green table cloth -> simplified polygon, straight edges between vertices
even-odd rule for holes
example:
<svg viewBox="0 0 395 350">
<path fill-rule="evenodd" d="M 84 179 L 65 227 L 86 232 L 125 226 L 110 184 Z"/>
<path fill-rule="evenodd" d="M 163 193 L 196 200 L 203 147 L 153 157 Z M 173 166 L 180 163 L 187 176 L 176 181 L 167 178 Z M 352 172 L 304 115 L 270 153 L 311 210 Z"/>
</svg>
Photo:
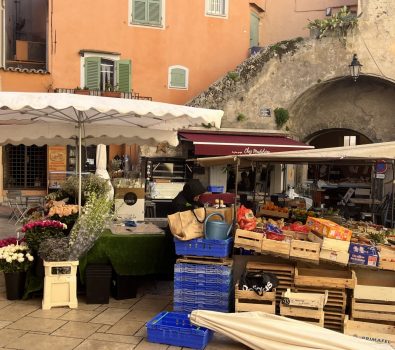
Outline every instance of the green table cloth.
<svg viewBox="0 0 395 350">
<path fill-rule="evenodd" d="M 123 235 L 112 234 L 110 230 L 106 230 L 103 234 L 96 242 L 85 257 L 80 260 L 80 276 L 83 278 L 87 264 L 96 263 L 108 263 L 112 265 L 116 273 L 120 275 L 129 275 L 138 276 L 152 274 L 171 274 L 173 270 L 175 259 L 174 245 L 172 236 L 168 234 L 121 234 Z"/>
</svg>

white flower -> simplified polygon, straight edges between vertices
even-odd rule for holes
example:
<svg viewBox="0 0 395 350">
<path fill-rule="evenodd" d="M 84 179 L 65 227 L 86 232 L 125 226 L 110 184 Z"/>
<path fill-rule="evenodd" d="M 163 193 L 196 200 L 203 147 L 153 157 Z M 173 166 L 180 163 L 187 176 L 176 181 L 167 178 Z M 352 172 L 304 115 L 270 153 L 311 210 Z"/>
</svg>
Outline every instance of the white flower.
<svg viewBox="0 0 395 350">
<path fill-rule="evenodd" d="M 18 255 L 18 258 L 22 258 L 25 256 L 23 255 L 25 254 L 21 253 L 16 254 Z"/>
<path fill-rule="evenodd" d="M 27 253 L 26 258 L 29 260 L 27 261 L 31 261 L 30 262 L 34 260 L 34 257 L 32 255 L 28 254 Z"/>
<path fill-rule="evenodd" d="M 20 257 L 16 260 L 20 263 L 24 262 L 25 259 L 22 257 Z"/>
<path fill-rule="evenodd" d="M 5 260 L 7 261 L 5 262 L 11 263 L 12 261 L 11 257 L 7 256 Z"/>
<path fill-rule="evenodd" d="M 12 259 L 13 260 L 17 260 L 18 259 L 18 255 L 14 253 L 14 255 L 13 253 L 11 257 Z"/>
</svg>

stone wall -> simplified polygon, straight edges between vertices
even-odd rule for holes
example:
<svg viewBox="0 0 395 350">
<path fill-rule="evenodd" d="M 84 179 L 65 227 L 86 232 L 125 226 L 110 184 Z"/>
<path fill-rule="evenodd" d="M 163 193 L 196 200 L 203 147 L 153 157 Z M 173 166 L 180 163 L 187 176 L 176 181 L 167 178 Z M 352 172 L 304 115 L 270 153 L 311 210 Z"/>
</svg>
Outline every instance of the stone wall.
<svg viewBox="0 0 395 350">
<path fill-rule="evenodd" d="M 238 66 L 235 70 L 215 83 L 187 104 L 194 106 L 223 109 L 225 113 L 221 127 L 244 129 L 276 129 L 273 110 L 279 106 L 290 110 L 290 120 L 284 128 L 300 140 L 307 140 L 311 134 L 323 129 L 346 128 L 362 133 L 374 141 L 387 141 L 395 139 L 394 113 L 395 105 L 390 96 L 394 96 L 395 66 L 395 0 L 363 0 L 358 29 L 348 35 L 346 43 L 341 42 L 337 37 L 328 37 L 320 39 L 296 39 L 267 47 Z M 355 52 L 363 66 L 361 76 L 355 84 L 349 75 L 349 65 Z M 271 116 L 263 116 L 262 112 L 271 109 Z M 246 118 L 238 118 L 241 114 Z"/>
</svg>

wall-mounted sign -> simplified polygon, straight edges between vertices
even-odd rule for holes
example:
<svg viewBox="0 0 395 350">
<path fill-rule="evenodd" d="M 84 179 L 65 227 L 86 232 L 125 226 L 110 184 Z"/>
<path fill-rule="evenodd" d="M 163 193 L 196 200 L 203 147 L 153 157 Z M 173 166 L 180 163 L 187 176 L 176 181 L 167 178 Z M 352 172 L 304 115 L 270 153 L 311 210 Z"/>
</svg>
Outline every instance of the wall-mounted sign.
<svg viewBox="0 0 395 350">
<path fill-rule="evenodd" d="M 376 173 L 379 174 L 383 174 L 387 171 L 388 167 L 387 163 L 382 161 L 378 161 L 376 164 Z"/>
<path fill-rule="evenodd" d="M 259 115 L 262 117 L 270 117 L 271 115 L 271 110 L 270 108 L 262 107 L 260 110 Z"/>
</svg>

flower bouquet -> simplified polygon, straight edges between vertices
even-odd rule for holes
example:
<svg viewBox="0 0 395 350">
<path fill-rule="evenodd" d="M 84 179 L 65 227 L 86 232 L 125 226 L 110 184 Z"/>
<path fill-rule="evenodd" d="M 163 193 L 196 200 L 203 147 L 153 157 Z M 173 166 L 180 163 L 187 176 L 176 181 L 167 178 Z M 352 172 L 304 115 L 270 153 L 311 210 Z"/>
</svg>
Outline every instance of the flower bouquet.
<svg viewBox="0 0 395 350">
<path fill-rule="evenodd" d="M 6 273 L 17 272 L 21 271 L 26 272 L 30 267 L 34 259 L 33 255 L 30 254 L 29 248 L 26 244 L 22 243 L 23 244 L 11 244 L 0 248 L 0 270 Z"/>
<path fill-rule="evenodd" d="M 12 244 L 17 245 L 18 242 L 23 242 L 24 240 L 24 238 L 19 240 L 18 239 L 17 237 L 6 237 L 8 238 L 1 239 L 0 242 L 0 248 L 7 246 Z"/>
<path fill-rule="evenodd" d="M 79 209 L 78 205 L 66 204 L 66 201 L 61 201 L 49 200 L 46 205 L 46 210 L 48 210 L 47 217 L 52 220 L 56 220 L 61 222 L 67 225 L 67 229 L 64 231 L 67 236 L 70 232 L 78 217 Z"/>
<path fill-rule="evenodd" d="M 26 242 L 29 247 L 33 252 L 37 252 L 39 248 L 41 242 L 48 238 L 60 237 L 64 237 L 64 230 L 67 229 L 67 225 L 59 221 L 55 220 L 41 220 L 29 222 L 22 227 L 21 231 L 25 234 L 25 238 Z"/>
</svg>

